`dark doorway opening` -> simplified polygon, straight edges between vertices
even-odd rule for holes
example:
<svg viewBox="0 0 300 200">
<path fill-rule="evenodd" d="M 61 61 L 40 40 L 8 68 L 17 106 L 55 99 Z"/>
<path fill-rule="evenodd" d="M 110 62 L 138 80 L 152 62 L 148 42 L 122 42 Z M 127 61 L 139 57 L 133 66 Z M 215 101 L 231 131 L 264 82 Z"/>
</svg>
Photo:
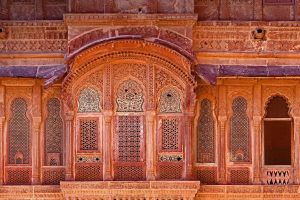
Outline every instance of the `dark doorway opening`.
<svg viewBox="0 0 300 200">
<path fill-rule="evenodd" d="M 292 165 L 292 119 L 289 114 L 289 107 L 287 102 L 285 98 L 277 95 L 271 98 L 267 105 L 266 110 L 266 114 L 264 120 L 264 165 Z"/>
</svg>

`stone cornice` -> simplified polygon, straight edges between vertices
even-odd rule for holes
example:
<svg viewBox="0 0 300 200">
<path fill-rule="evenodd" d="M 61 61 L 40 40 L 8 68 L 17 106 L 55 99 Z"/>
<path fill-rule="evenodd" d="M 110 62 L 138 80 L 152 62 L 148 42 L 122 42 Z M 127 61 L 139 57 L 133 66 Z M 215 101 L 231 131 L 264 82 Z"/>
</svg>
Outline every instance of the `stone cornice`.
<svg viewBox="0 0 300 200">
<path fill-rule="evenodd" d="M 192 26 L 196 23 L 197 19 L 197 14 L 80 14 L 64 14 L 64 20 L 68 26 L 77 25 L 85 25 L 83 26 L 92 25 L 112 25 L 110 26 L 119 25 L 157 25 L 180 26 Z"/>
</svg>

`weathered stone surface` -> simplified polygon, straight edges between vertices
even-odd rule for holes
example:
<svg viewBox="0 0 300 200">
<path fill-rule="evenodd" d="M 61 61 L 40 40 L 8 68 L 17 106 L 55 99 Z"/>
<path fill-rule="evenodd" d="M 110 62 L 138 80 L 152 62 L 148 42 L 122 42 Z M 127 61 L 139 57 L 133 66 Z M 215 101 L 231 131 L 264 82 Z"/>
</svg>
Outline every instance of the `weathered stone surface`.
<svg viewBox="0 0 300 200">
<path fill-rule="evenodd" d="M 256 66 L 234 65 L 214 65 L 200 64 L 196 66 L 195 70 L 198 75 L 205 80 L 211 83 L 211 84 L 215 84 L 218 77 L 234 76 L 249 77 L 280 77 L 295 76 L 299 76 L 300 74 L 300 66 Z"/>
</svg>

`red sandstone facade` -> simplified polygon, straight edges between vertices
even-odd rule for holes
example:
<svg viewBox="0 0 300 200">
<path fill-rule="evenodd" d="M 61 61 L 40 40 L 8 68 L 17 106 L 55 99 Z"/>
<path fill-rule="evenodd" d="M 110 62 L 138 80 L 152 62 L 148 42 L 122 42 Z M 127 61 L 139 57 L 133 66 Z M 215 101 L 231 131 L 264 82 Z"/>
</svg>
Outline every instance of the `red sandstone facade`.
<svg viewBox="0 0 300 200">
<path fill-rule="evenodd" d="M 300 169 L 299 131 L 300 125 L 300 77 L 299 57 L 300 49 L 299 0 L 170 0 L 166 1 L 148 0 L 137 1 L 131 0 L 1 0 L 0 7 L 0 188 L 0 199 L 110 199 L 114 200 L 137 199 L 178 199 L 182 200 L 199 199 L 209 200 L 218 199 L 299 199 Z"/>
</svg>

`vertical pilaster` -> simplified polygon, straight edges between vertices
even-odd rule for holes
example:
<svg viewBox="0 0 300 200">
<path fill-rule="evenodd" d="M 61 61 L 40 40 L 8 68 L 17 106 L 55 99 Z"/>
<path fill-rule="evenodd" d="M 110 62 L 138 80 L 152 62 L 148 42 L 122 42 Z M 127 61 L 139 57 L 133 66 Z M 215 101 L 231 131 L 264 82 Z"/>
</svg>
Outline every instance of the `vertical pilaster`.
<svg viewBox="0 0 300 200">
<path fill-rule="evenodd" d="M 299 171 L 300 167 L 299 155 L 299 135 L 300 121 L 300 117 L 294 117 L 294 184 L 299 184 L 300 182 L 300 175 Z"/>
<path fill-rule="evenodd" d="M 40 182 L 40 168 L 39 159 L 40 161 L 39 152 L 39 145 L 40 131 L 41 117 L 33 117 L 33 125 L 32 144 L 32 184 L 39 184 Z"/>
<path fill-rule="evenodd" d="M 69 180 L 74 180 L 73 167 L 73 142 L 74 138 L 73 129 L 74 113 L 72 112 L 68 112 L 66 113 L 65 114 L 65 138 L 66 136 L 65 142 L 66 140 L 65 146 L 65 150 L 66 154 L 65 156 L 66 164 L 65 162 L 66 168 L 66 180 L 71 181 Z"/>
<path fill-rule="evenodd" d="M 43 18 L 43 4 L 44 0 L 37 0 L 35 4 L 36 10 L 36 14 L 35 12 L 36 16 L 35 19 L 38 20 L 42 20 Z"/>
<path fill-rule="evenodd" d="M 294 127 L 294 146 L 292 146 L 294 149 L 294 171 L 294 184 L 300 184 L 300 172 L 299 174 L 300 166 L 300 160 L 299 162 L 300 157 L 299 153 L 299 149 L 300 141 L 299 143 L 300 137 L 299 129 L 300 127 L 300 109 L 293 109 L 293 113 Z M 299 106 L 300 102 L 300 86 L 298 83 L 296 86 L 296 98 L 295 106 Z"/>
<path fill-rule="evenodd" d="M 253 105 L 253 119 L 254 133 L 252 134 L 254 138 L 253 137 L 254 144 L 251 146 L 253 147 L 252 151 L 254 155 L 253 158 L 253 165 L 254 163 L 253 170 L 253 183 L 256 184 L 261 184 L 261 173 L 262 161 L 262 154 L 261 142 L 262 144 L 261 137 L 262 139 L 261 130 L 261 118 L 262 120 L 261 113 L 261 85 L 256 85 L 254 86 Z"/>
<path fill-rule="evenodd" d="M 33 119 L 33 124 L 32 143 L 32 183 L 35 184 L 39 184 L 40 182 L 40 173 L 41 167 L 39 161 L 40 161 L 39 152 L 40 142 L 39 144 L 40 138 L 41 116 L 41 86 L 42 85 L 37 82 L 33 87 L 32 101 Z"/>
<path fill-rule="evenodd" d="M 103 143 L 103 160 L 104 180 L 108 181 L 111 180 L 112 180 L 112 156 L 111 152 L 113 151 L 112 148 L 112 111 L 104 111 L 104 122 Z"/>
<path fill-rule="evenodd" d="M 154 140 L 155 128 L 154 122 L 155 120 L 155 111 L 147 111 L 146 114 L 146 156 L 146 174 L 147 180 L 153 180 L 155 179 L 154 166 L 154 155 L 155 143 L 156 140 Z"/>
<path fill-rule="evenodd" d="M 187 130 L 183 133 L 185 134 L 183 138 L 184 138 L 185 156 L 185 179 L 190 180 L 192 179 L 192 129 L 193 117 L 193 113 L 188 113 L 184 116 L 186 117 L 185 126 L 185 130 Z"/>
<path fill-rule="evenodd" d="M 218 139 L 217 143 L 219 144 L 218 152 L 219 156 L 218 166 L 219 166 L 218 170 L 219 178 L 219 183 L 222 184 L 226 184 L 226 136 L 226 131 L 225 131 L 227 119 L 226 104 L 226 87 L 224 86 L 219 86 L 219 100 L 218 98 L 219 103 L 219 107 L 218 126 L 219 124 L 217 137 Z"/>
<path fill-rule="evenodd" d="M 1 186 L 4 182 L 4 151 L 3 153 L 4 145 L 4 139 L 3 141 L 4 135 L 4 123 L 5 119 L 4 108 L 5 91 L 4 86 L 0 86 L 0 184 Z"/>
</svg>

